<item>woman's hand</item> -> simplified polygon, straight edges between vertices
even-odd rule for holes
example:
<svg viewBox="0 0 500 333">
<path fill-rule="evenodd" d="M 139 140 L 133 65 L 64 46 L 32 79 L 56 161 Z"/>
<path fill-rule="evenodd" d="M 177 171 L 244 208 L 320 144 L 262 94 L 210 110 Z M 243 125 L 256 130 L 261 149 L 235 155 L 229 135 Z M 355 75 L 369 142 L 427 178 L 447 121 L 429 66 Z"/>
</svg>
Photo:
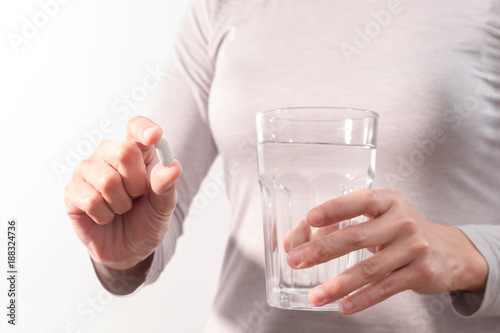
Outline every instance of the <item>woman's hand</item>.
<svg viewBox="0 0 500 333">
<path fill-rule="evenodd" d="M 364 248 L 374 248 L 374 255 L 354 265 L 335 278 L 313 289 L 309 295 L 310 302 L 317 306 L 325 305 L 346 296 L 340 304 L 342 314 L 350 314 L 361 311 L 394 295 L 405 290 L 411 290 L 420 294 L 434 294 L 458 290 L 484 291 L 488 272 L 486 260 L 469 240 L 459 229 L 430 222 L 423 217 L 396 191 L 363 189 L 334 199 L 312 209 L 307 215 L 307 222 L 311 227 L 330 228 L 342 221 L 364 215 L 370 218 L 369 222 L 353 225 L 330 233 L 318 239 L 314 239 L 290 250 L 288 254 L 288 264 L 293 268 L 299 269 L 306 268 L 334 259 L 352 251 Z M 361 287 L 365 287 L 355 293 L 348 295 Z"/>
<path fill-rule="evenodd" d="M 123 270 L 132 268 L 150 255 L 161 243 L 167 230 L 177 201 L 176 180 L 181 172 L 181 164 L 176 160 L 173 165 L 166 167 L 159 163 L 154 145 L 162 135 L 162 129 L 148 118 L 142 117 L 134 117 L 127 124 L 127 140 L 123 142 L 103 141 L 90 158 L 79 163 L 71 179 L 65 189 L 65 203 L 68 215 L 79 238 L 87 248 L 93 260 L 97 263 L 116 270 Z"/>
</svg>

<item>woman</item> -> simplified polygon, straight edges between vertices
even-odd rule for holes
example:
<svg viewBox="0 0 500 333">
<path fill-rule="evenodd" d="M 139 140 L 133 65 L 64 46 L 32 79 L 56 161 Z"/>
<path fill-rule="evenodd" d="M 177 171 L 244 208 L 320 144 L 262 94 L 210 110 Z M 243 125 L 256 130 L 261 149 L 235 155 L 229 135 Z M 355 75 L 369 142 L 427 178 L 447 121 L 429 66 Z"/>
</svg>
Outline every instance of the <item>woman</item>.
<svg viewBox="0 0 500 333">
<path fill-rule="evenodd" d="M 197 0 L 183 23 L 169 63 L 169 73 L 151 115 L 155 122 L 140 116 L 129 121 L 126 142 L 104 142 L 89 159 L 80 163 L 66 189 L 66 205 L 77 234 L 88 249 L 101 282 L 111 293 L 128 294 L 156 280 L 172 254 L 190 203 L 217 153 L 223 156 L 228 195 L 231 202 L 231 230 L 219 289 L 205 332 L 316 332 L 331 331 L 376 332 L 447 332 L 494 331 L 500 323 L 500 222 L 498 218 L 500 178 L 495 175 L 500 167 L 499 59 L 500 53 L 500 4 L 493 0 L 428 2 L 370 1 L 347 2 L 325 1 L 292 2 L 288 1 Z M 313 226 L 327 226 L 349 216 L 369 215 L 373 221 L 328 236 L 289 251 L 289 266 L 299 269 L 336 258 L 339 244 L 351 249 L 370 247 L 377 249 L 372 257 L 310 293 L 309 300 L 318 306 L 332 302 L 365 285 L 363 289 L 341 301 L 341 313 L 280 310 L 268 307 L 265 301 L 261 206 L 256 167 L 254 121 L 255 112 L 278 107 L 312 105 L 348 106 L 376 110 L 380 115 L 375 190 L 359 191 L 325 203 L 308 213 L 308 223 Z M 178 161 L 169 168 L 158 165 L 153 144 L 162 136 L 163 128 Z"/>
</svg>

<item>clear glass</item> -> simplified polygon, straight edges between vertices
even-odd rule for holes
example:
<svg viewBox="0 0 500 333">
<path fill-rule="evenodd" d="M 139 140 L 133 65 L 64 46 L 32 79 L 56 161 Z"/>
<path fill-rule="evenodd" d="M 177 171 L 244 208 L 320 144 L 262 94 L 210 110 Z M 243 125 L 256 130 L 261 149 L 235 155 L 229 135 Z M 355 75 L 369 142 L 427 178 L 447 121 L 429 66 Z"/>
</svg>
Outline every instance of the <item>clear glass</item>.
<svg viewBox="0 0 500 333">
<path fill-rule="evenodd" d="M 338 310 L 338 301 L 321 307 L 316 307 L 308 301 L 308 293 L 312 288 L 333 278 L 347 268 L 366 257 L 365 250 L 359 250 L 308 269 L 292 269 L 288 264 L 286 258 L 290 249 L 350 225 L 365 222 L 366 218 L 362 216 L 326 228 L 312 228 L 305 221 L 306 214 L 312 208 L 331 199 L 358 189 L 371 187 L 374 178 L 375 168 L 377 121 L 378 113 L 361 109 L 326 107 L 302 107 L 300 108 L 286 108 L 260 112 L 256 114 L 259 181 L 261 187 L 264 225 L 267 300 L 270 305 L 278 308 L 325 311 Z"/>
</svg>

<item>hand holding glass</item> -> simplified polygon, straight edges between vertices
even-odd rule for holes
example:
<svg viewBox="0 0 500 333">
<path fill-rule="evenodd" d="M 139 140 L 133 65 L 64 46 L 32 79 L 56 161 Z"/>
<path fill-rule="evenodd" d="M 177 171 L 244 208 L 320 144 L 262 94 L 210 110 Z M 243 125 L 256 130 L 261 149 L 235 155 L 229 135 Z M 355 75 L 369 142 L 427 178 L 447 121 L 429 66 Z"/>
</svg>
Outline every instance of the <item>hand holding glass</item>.
<svg viewBox="0 0 500 333">
<path fill-rule="evenodd" d="M 371 187 L 374 178 L 375 166 L 377 124 L 378 116 L 375 112 L 357 109 L 321 107 L 306 107 L 302 108 L 288 108 L 259 112 L 256 116 L 257 129 L 259 180 L 262 192 L 262 196 L 266 261 L 266 286 L 268 302 L 271 306 L 288 309 L 317 310 L 338 310 L 338 301 L 317 308 L 308 301 L 308 294 L 311 289 L 331 279 L 357 262 L 365 258 L 365 249 L 352 252 L 341 257 L 307 269 L 292 269 L 287 262 L 287 253 L 293 248 L 312 240 L 317 239 L 337 230 L 367 220 L 363 216 L 323 228 L 312 228 L 305 219 L 307 212 L 314 207 L 326 201 L 358 189 Z"/>
</svg>

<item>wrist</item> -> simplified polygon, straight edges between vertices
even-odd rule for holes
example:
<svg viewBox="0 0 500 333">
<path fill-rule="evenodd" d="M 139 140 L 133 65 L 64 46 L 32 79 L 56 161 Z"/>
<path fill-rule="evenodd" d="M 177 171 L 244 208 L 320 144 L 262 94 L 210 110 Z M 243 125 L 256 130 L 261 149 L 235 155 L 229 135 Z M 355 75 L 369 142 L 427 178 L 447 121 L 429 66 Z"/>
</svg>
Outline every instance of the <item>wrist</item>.
<svg viewBox="0 0 500 333">
<path fill-rule="evenodd" d="M 124 262 L 116 263 L 102 263 L 98 262 L 91 257 L 94 264 L 99 268 L 103 268 L 107 270 L 112 271 L 124 275 L 128 275 L 135 276 L 147 271 L 151 265 L 154 256 L 154 252 L 143 259 L 135 259 Z"/>
<path fill-rule="evenodd" d="M 453 239 L 459 264 L 454 277 L 454 285 L 453 290 L 459 290 L 477 292 L 484 292 L 486 288 L 486 284 L 488 275 L 488 265 L 484 257 L 464 233 L 460 229 L 452 227 L 450 228 L 452 239 Z"/>
</svg>

